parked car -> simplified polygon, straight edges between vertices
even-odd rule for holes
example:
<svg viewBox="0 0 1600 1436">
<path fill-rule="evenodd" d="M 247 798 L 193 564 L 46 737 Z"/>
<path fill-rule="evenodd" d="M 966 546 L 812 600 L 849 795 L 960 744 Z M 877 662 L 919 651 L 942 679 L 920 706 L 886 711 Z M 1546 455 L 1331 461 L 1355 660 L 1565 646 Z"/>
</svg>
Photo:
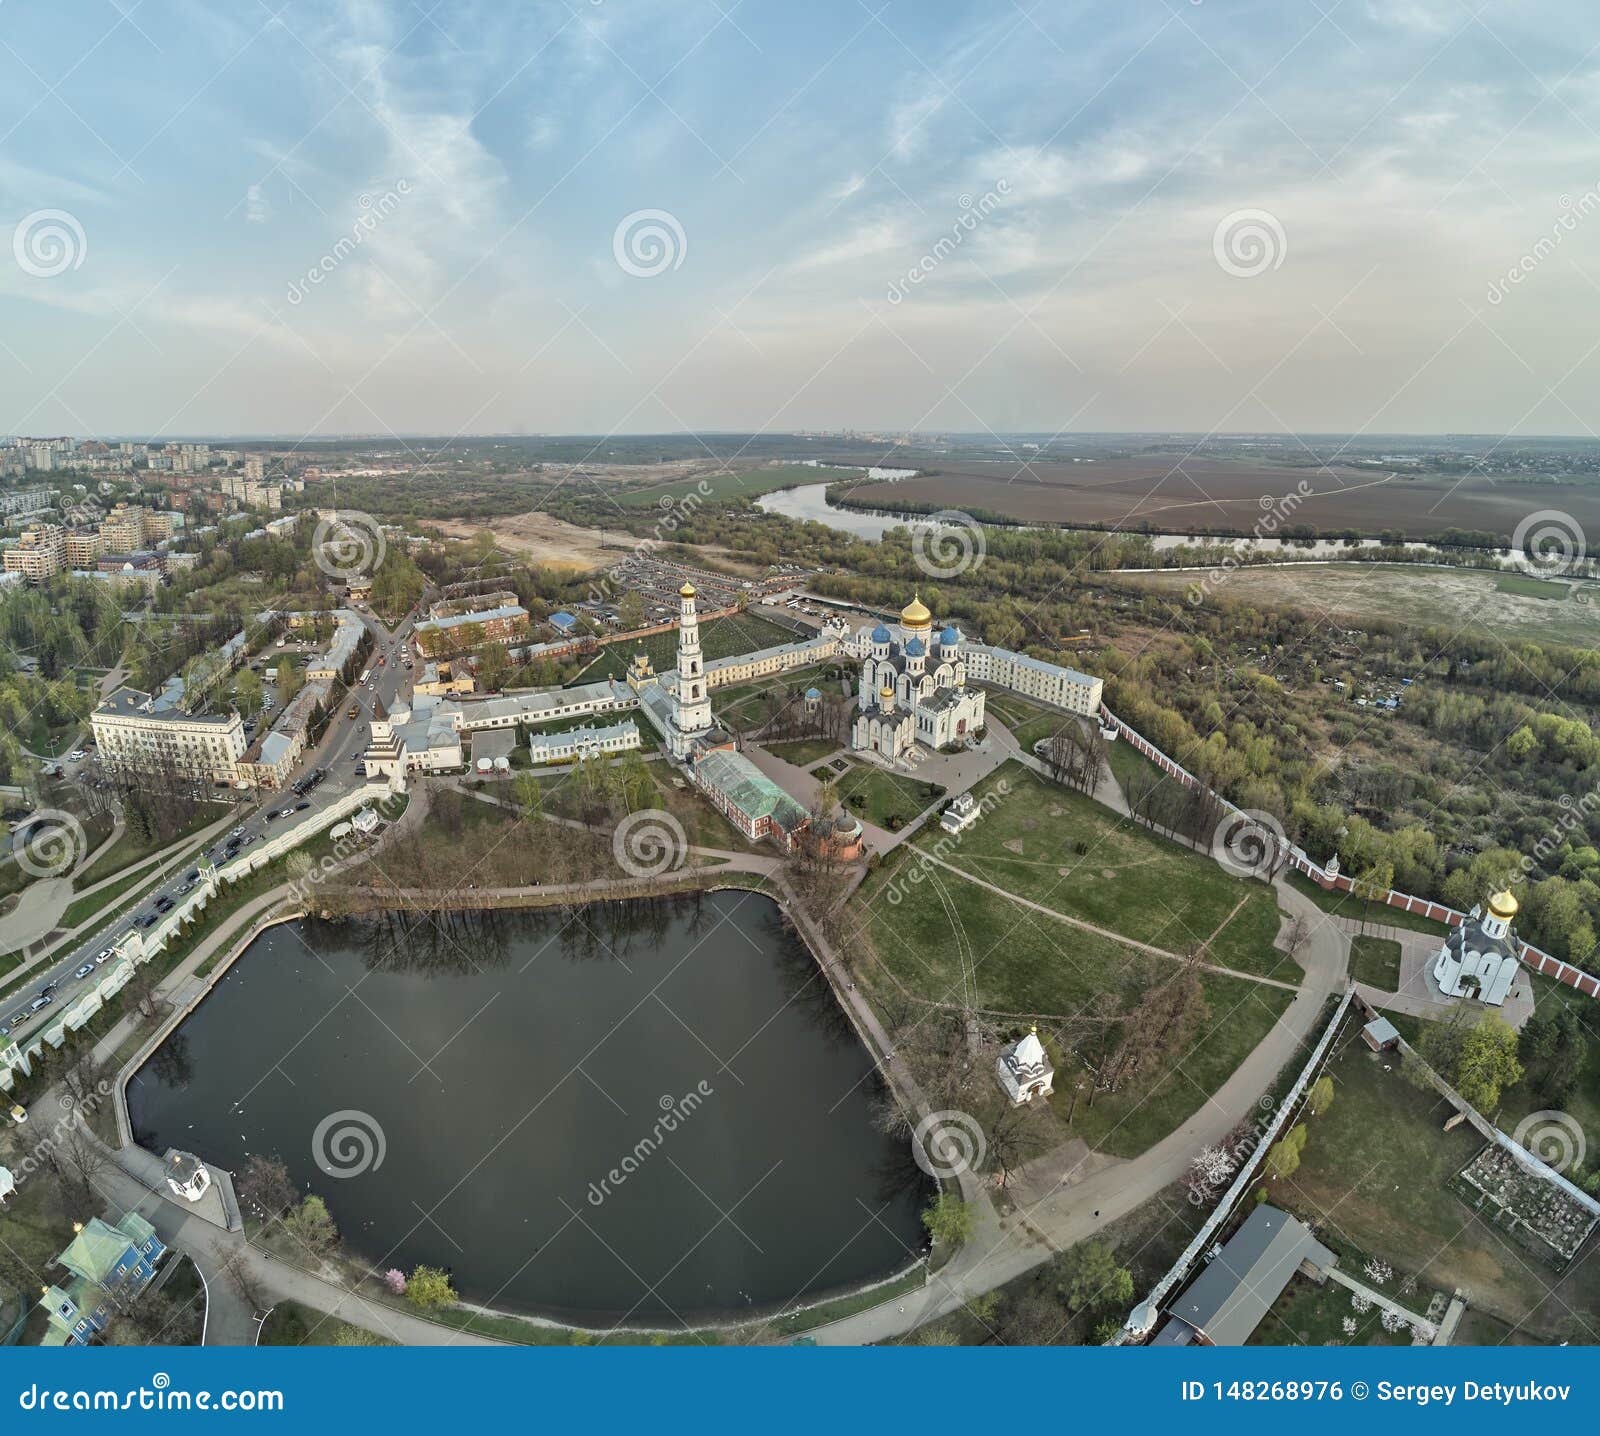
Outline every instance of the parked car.
<svg viewBox="0 0 1600 1436">
<path fill-rule="evenodd" d="M 309 809 L 311 805 L 308 801 L 301 801 L 295 805 L 295 811 L 301 811 Z"/>
<path fill-rule="evenodd" d="M 277 816 L 281 818 L 287 818 L 292 816 L 295 810 L 293 807 L 286 807 L 278 812 Z"/>
<path fill-rule="evenodd" d="M 158 914 L 150 913 L 139 919 L 138 926 L 144 929 L 148 929 L 156 923 Z"/>
<path fill-rule="evenodd" d="M 191 869 L 185 876 L 185 880 L 190 883 L 197 881 L 200 875 L 198 869 Z"/>
<path fill-rule="evenodd" d="M 86 962 L 79 967 L 73 974 L 76 979 L 80 980 L 91 974 L 95 969 L 95 964 L 92 962 Z"/>
<path fill-rule="evenodd" d="M 94 960 L 97 965 L 102 965 L 114 956 L 114 949 L 107 948 L 100 951 L 96 956 Z"/>
<path fill-rule="evenodd" d="M 14 1028 L 26 1022 L 32 1014 L 32 1009 L 22 1009 L 15 1013 L 8 1020 L 8 1026 Z"/>
<path fill-rule="evenodd" d="M 175 905 L 174 899 L 169 896 L 162 896 L 155 904 L 157 911 L 164 913 L 170 911 Z"/>
<path fill-rule="evenodd" d="M 69 753 L 69 761 L 82 761 L 88 756 L 86 750 L 80 749 L 75 749 Z"/>
<path fill-rule="evenodd" d="M 42 994 L 35 997 L 30 1001 L 28 1011 L 34 1013 L 50 1005 L 54 999 L 51 995 Z"/>
</svg>

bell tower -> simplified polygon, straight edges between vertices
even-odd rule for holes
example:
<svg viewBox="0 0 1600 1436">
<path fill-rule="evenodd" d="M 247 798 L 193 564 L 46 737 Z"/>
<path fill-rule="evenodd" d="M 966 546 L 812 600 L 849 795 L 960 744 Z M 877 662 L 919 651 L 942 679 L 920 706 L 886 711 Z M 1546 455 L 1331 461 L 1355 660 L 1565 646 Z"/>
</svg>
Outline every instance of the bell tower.
<svg viewBox="0 0 1600 1436">
<path fill-rule="evenodd" d="M 680 619 L 673 715 L 673 757 L 687 757 L 691 738 L 712 728 L 712 714 L 699 636 L 695 587 L 687 580 L 680 589 Z"/>
</svg>

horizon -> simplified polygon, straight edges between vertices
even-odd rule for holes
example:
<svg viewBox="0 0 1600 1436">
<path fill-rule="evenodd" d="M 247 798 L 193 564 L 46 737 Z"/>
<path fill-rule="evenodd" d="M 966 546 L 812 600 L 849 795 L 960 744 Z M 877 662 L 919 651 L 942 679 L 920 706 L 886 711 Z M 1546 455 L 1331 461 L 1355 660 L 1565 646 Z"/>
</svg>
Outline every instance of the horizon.
<svg viewBox="0 0 1600 1436">
<path fill-rule="evenodd" d="M 1572 2 L 1531 13 L 1502 0 L 1470 13 L 1442 0 L 1315 14 L 1258 1 L 991 9 L 965 1 L 724 10 L 718 3 L 503 7 L 453 0 L 427 11 L 393 0 L 304 0 L 234 16 L 181 0 L 146 0 L 137 12 L 81 15 L 11 3 L 0 15 L 0 293 L 9 317 L 0 346 L 0 430 L 29 432 L 253 435 L 632 434 L 844 427 L 986 433 L 1462 433 L 1582 435 L 1600 431 L 1592 344 L 1575 322 L 1600 286 L 1600 190 L 1587 141 L 1600 124 L 1584 55 L 1600 38 L 1600 16 Z"/>
</svg>

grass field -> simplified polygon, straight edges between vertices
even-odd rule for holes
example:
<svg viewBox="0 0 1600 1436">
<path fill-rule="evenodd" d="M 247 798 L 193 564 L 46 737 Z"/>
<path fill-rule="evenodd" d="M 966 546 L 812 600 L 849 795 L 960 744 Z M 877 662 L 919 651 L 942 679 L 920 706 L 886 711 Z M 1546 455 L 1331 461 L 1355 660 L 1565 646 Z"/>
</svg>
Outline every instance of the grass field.
<svg viewBox="0 0 1600 1436">
<path fill-rule="evenodd" d="M 789 763 L 802 767 L 815 763 L 839 750 L 842 745 L 829 739 L 800 739 L 766 744 L 767 751 Z"/>
<path fill-rule="evenodd" d="M 871 876 L 856 897 L 856 911 L 877 961 L 860 963 L 859 984 L 880 1003 L 899 988 L 927 1001 L 960 1004 L 969 985 L 975 1007 L 1006 1013 L 1061 1017 L 1081 1013 L 1103 994 L 1118 994 L 1124 1005 L 1175 970 L 1170 960 L 1142 954 L 1113 939 L 1074 929 L 930 864 L 918 883 L 907 880 L 918 864 L 914 853 L 901 852 Z M 1092 1107 L 1080 1101 L 1070 1130 L 1103 1152 L 1132 1157 L 1168 1133 L 1194 1112 L 1265 1036 L 1292 999 L 1288 990 L 1209 972 L 1202 979 L 1211 1015 L 1200 1034 L 1178 1061 L 1151 1083 L 1097 1096 Z M 1067 1112 L 1069 1096 L 1064 1081 L 1050 1105 L 1059 1118 Z"/>
<path fill-rule="evenodd" d="M 747 613 L 739 613 L 701 624 L 701 641 L 704 657 L 709 660 L 735 656 L 795 641 L 798 634 L 788 629 Z M 603 648 L 595 660 L 574 679 L 573 683 L 593 683 L 605 678 L 622 679 L 637 652 L 644 651 L 657 672 L 675 667 L 678 637 L 675 629 L 649 636 L 635 643 L 616 643 Z"/>
<path fill-rule="evenodd" d="M 397 1344 L 389 1339 L 296 1302 L 285 1300 L 274 1306 L 261 1326 L 258 1344 L 264 1346 L 389 1346 Z"/>
<path fill-rule="evenodd" d="M 109 905 L 114 903 L 131 889 L 151 881 L 157 875 L 158 867 L 151 865 L 137 872 L 128 874 L 111 882 L 93 894 L 78 898 L 69 905 L 56 925 L 65 929 L 72 929 Z"/>
<path fill-rule="evenodd" d="M 1364 918 L 1368 923 L 1392 926 L 1412 931 L 1443 936 L 1448 930 L 1446 925 L 1384 904 L 1358 899 L 1351 894 L 1325 889 L 1302 874 L 1291 870 L 1285 873 L 1286 880 L 1298 891 L 1309 897 L 1322 911 L 1354 921 Z"/>
<path fill-rule="evenodd" d="M 816 686 L 831 695 L 843 691 L 837 681 L 829 676 L 838 666 L 832 660 L 751 682 L 712 688 L 711 695 L 716 720 L 734 731 L 742 732 L 762 726 L 771 715 L 770 695 L 775 692 L 785 697 L 796 690 L 803 692 L 806 687 Z"/>
<path fill-rule="evenodd" d="M 1560 601 L 1569 598 L 1575 591 L 1572 585 L 1537 578 L 1519 574 L 1500 574 L 1496 580 L 1497 592 L 1540 599 Z"/>
<path fill-rule="evenodd" d="M 1400 976 L 1401 948 L 1398 941 L 1369 935 L 1357 935 L 1352 938 L 1350 972 L 1354 979 L 1389 992 L 1398 992 Z"/>
<path fill-rule="evenodd" d="M 201 803 L 193 819 L 184 825 L 171 841 L 140 839 L 125 831 L 115 845 L 98 853 L 91 864 L 74 878 L 74 889 L 81 890 L 168 846 L 173 842 L 182 842 L 223 817 L 228 810 L 223 804 Z"/>
<path fill-rule="evenodd" d="M 1412 627 L 1435 627 L 1457 633 L 1465 622 L 1507 641 L 1555 642 L 1584 647 L 1600 646 L 1600 611 L 1594 603 L 1553 602 L 1546 582 L 1487 570 L 1427 568 L 1415 565 L 1343 563 L 1248 566 L 1231 571 L 1216 592 L 1229 600 L 1259 606 L 1289 606 L 1359 627 L 1376 620 Z M 1116 583 L 1182 593 L 1196 580 L 1196 573 L 1168 572 L 1121 576 Z M 1526 586 L 1539 584 L 1537 594 Z"/>
<path fill-rule="evenodd" d="M 973 790 L 981 805 L 1002 782 L 1010 789 L 946 854 L 947 862 L 1002 889 L 1132 939 L 1176 952 L 1205 943 L 1207 960 L 1239 970 L 1298 982 L 1299 966 L 1271 946 L 1279 925 L 1277 903 L 1267 885 L 1232 877 L 1210 859 L 1144 829 L 1078 794 L 1009 763 Z M 921 833 L 912 841 L 930 849 L 940 835 Z"/>
<path fill-rule="evenodd" d="M 663 501 L 686 498 L 691 495 L 702 495 L 702 501 L 713 502 L 744 497 L 752 499 L 774 490 L 807 484 L 826 483 L 860 476 L 865 470 L 820 469 L 802 465 L 775 465 L 752 468 L 735 473 L 722 473 L 673 481 L 627 492 L 617 497 L 622 507 L 663 506 Z"/>
<path fill-rule="evenodd" d="M 1331 1281 L 1322 1286 L 1298 1273 L 1281 1293 L 1246 1344 L 1251 1346 L 1340 1345 L 1365 1346 L 1411 1346 L 1410 1328 L 1392 1334 L 1383 1329 L 1380 1310 L 1375 1305 L 1364 1314 L 1357 1314 L 1351 1304 L 1351 1291 Z M 1419 1290 L 1417 1296 L 1396 1297 L 1400 1304 L 1422 1316 L 1426 1310 L 1428 1293 Z M 1347 1333 L 1343 1324 L 1347 1318 L 1356 1321 L 1355 1333 Z"/>
<path fill-rule="evenodd" d="M 1000 719 L 1010 730 L 1020 746 L 1030 752 L 1036 742 L 1050 737 L 1066 724 L 1075 721 L 1071 715 L 1033 703 L 1017 695 L 988 689 L 985 704 L 986 712 Z"/>
<path fill-rule="evenodd" d="M 891 831 L 897 830 L 943 797 L 945 790 L 938 785 L 886 770 L 870 764 L 852 760 L 848 769 L 841 774 L 826 770 L 813 775 L 835 781 L 841 803 L 861 820 Z"/>
<path fill-rule="evenodd" d="M 1459 1286 L 1469 1289 L 1473 1305 L 1512 1325 L 1522 1325 L 1546 1338 L 1557 1334 L 1571 1307 L 1588 1325 L 1590 1342 L 1600 1324 L 1600 1258 L 1591 1242 L 1586 1254 L 1560 1277 L 1530 1261 L 1526 1253 L 1505 1240 L 1444 1185 L 1479 1151 L 1483 1141 L 1467 1126 L 1441 1130 L 1453 1109 L 1432 1091 L 1419 1089 L 1401 1076 L 1391 1055 L 1369 1053 L 1356 1036 L 1358 1024 L 1348 1023 L 1338 1039 L 1342 1049 L 1329 1068 L 1336 1094 L 1330 1110 L 1312 1120 L 1301 1166 L 1291 1177 L 1268 1183 L 1271 1199 L 1320 1226 L 1320 1238 L 1341 1250 L 1353 1248 L 1388 1260 L 1398 1278 L 1414 1275 L 1422 1285 L 1447 1291 Z"/>
</svg>

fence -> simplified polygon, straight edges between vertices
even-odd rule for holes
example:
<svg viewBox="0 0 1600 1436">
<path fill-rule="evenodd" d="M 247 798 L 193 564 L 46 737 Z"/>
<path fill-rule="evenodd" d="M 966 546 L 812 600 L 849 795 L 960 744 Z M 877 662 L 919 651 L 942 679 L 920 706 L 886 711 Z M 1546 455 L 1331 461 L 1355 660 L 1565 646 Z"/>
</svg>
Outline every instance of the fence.
<svg viewBox="0 0 1600 1436">
<path fill-rule="evenodd" d="M 128 981 L 135 965 L 147 962 L 177 936 L 185 923 L 201 913 L 223 884 L 247 876 L 301 845 L 343 817 L 387 796 L 392 791 L 387 782 L 362 786 L 223 866 L 204 865 L 193 891 L 148 930 L 131 929 L 113 944 L 117 961 L 107 963 L 95 985 L 62 1010 L 57 1022 L 34 1033 L 25 1043 L 14 1042 L 0 1050 L 0 1091 L 11 1091 L 17 1071 L 31 1073 L 31 1060 L 42 1055 L 45 1046 L 60 1050 L 70 1033 L 78 1032 Z"/>
<path fill-rule="evenodd" d="M 1311 1055 L 1246 1158 L 1209 1218 L 1165 1275 L 1152 1288 L 1145 1301 L 1135 1308 L 1126 1325 L 1109 1344 L 1120 1345 L 1148 1334 L 1154 1324 L 1160 1301 L 1182 1280 L 1236 1206 L 1240 1197 L 1253 1182 L 1258 1165 L 1275 1141 L 1321 1065 L 1354 996 L 1354 987 L 1346 989 Z"/>
<path fill-rule="evenodd" d="M 1102 705 L 1101 719 L 1142 755 L 1185 786 L 1205 789 L 1227 813 L 1236 814 L 1243 810 L 1210 789 L 1196 777 Z M 1517 938 L 1521 960 L 1531 968 L 1591 997 L 1600 998 L 1600 979 Z M 1389 889 L 1372 896 L 1372 900 L 1455 928 L 1467 920 L 1467 915 L 1440 902 Z M 1312 860 L 1299 846 L 1289 846 L 1288 865 L 1326 890 L 1353 894 L 1356 884 L 1348 875 L 1329 871 Z"/>
</svg>

